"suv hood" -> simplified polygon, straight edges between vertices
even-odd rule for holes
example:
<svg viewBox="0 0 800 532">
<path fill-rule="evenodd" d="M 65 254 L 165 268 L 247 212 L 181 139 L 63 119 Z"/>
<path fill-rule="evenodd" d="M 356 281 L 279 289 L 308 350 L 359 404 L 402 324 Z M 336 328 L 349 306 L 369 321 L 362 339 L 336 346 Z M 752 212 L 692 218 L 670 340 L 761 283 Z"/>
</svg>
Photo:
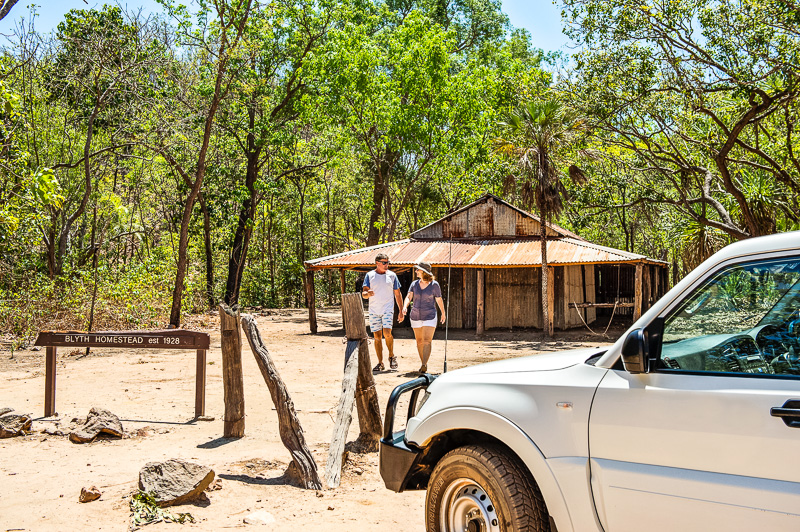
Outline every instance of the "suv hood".
<svg viewBox="0 0 800 532">
<path fill-rule="evenodd" d="M 450 372 L 462 375 L 487 374 L 513 373 L 539 371 L 553 371 L 583 363 L 592 356 L 601 354 L 606 351 L 607 347 L 587 348 L 548 354 L 542 354 L 503 360 L 472 366 Z"/>
</svg>

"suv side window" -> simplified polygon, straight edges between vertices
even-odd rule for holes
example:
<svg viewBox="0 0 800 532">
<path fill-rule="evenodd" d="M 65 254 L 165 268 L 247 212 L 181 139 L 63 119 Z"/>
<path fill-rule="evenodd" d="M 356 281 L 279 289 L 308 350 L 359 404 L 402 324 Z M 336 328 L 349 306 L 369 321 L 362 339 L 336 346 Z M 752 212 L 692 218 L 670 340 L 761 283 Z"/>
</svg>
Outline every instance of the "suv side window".
<svg viewBox="0 0 800 532">
<path fill-rule="evenodd" d="M 800 258 L 751 262 L 727 267 L 719 272 L 696 291 L 665 319 L 660 358 L 658 367 L 664 370 L 682 370 L 696 372 L 729 373 L 744 373 L 765 375 L 800 376 Z"/>
</svg>

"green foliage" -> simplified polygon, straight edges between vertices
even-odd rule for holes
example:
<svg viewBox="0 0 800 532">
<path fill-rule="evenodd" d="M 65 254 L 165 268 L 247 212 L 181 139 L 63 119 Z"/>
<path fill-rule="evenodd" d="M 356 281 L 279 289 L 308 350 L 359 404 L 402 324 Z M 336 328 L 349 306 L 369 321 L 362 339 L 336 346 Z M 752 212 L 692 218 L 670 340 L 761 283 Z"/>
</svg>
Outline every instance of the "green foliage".
<svg viewBox="0 0 800 532">
<path fill-rule="evenodd" d="M 131 523 L 133 527 L 138 527 L 159 522 L 174 523 L 193 523 L 196 521 L 190 513 L 179 513 L 176 515 L 165 509 L 159 507 L 156 501 L 152 495 L 139 490 L 131 496 L 130 504 L 131 518 Z"/>
<path fill-rule="evenodd" d="M 796 61 L 800 45 L 793 14 L 788 13 L 781 2 L 719 2 L 708 0 L 648 4 L 639 0 L 566 0 L 564 9 L 570 36 L 586 46 L 575 57 L 575 73 L 565 86 L 575 104 L 592 117 L 600 151 L 610 160 L 629 165 L 638 173 L 637 182 L 658 183 L 653 187 L 641 187 L 631 199 L 662 205 L 691 221 L 723 231 L 733 239 L 772 233 L 787 219 L 797 224 L 798 162 L 792 148 L 800 74 Z"/>
<path fill-rule="evenodd" d="M 571 58 L 533 48 L 527 31 L 511 28 L 498 0 L 199 1 L 191 4 L 162 0 L 166 17 L 142 17 L 116 6 L 70 11 L 50 37 L 27 30 L 5 42 L 0 61 L 0 327 L 23 341 L 42 328 L 86 328 L 96 287 L 95 328 L 162 327 L 167 321 L 179 255 L 186 252 L 189 269 L 180 289 L 184 318 L 216 301 L 231 296 L 230 280 L 239 278 L 239 303 L 257 306 L 304 306 L 304 260 L 400 238 L 489 191 L 536 210 L 590 240 L 676 263 L 683 273 L 732 240 L 800 227 L 800 162 L 795 155 L 800 48 L 795 12 L 778 0 L 647 2 L 639 0 L 565 0 L 564 19 L 579 51 Z M 191 183 L 201 172 L 206 176 L 188 228 L 188 244 L 181 250 L 181 224 Z M 335 304 L 339 291 L 338 273 L 317 275 L 318 303 Z"/>
</svg>

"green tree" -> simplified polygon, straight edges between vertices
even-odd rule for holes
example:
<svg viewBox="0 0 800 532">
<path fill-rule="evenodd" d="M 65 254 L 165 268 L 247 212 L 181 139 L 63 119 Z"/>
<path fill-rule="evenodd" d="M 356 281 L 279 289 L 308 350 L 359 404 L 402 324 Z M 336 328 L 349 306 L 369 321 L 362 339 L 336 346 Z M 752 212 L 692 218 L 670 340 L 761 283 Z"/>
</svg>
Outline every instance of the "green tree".
<svg viewBox="0 0 800 532">
<path fill-rule="evenodd" d="M 63 205 L 51 207 L 50 227 L 43 234 L 47 251 L 48 271 L 52 277 L 61 275 L 72 228 L 85 212 L 100 172 L 92 165 L 97 156 L 129 144 L 129 139 L 109 138 L 110 144 L 95 151 L 96 134 L 103 134 L 117 137 L 112 130 L 125 123 L 135 114 L 131 103 L 137 101 L 149 82 L 147 74 L 156 67 L 160 54 L 160 45 L 144 28 L 137 27 L 134 21 L 126 21 L 120 8 L 105 6 L 102 10 L 71 10 L 59 25 L 56 33 L 57 49 L 52 61 L 45 68 L 45 86 L 48 92 L 48 103 L 60 103 L 83 139 L 81 156 L 77 161 L 71 160 L 52 164 L 54 170 L 82 168 L 82 184 L 65 189 Z"/>
<path fill-rule="evenodd" d="M 568 165 L 563 158 L 569 147 L 585 129 L 585 120 L 558 100 L 553 98 L 528 101 L 500 124 L 504 135 L 496 140 L 496 150 L 514 160 L 518 168 L 516 187 L 520 187 L 523 204 L 529 207 L 535 205 L 540 215 L 542 309 L 545 322 L 544 328 L 548 337 L 553 335 L 553 325 L 548 300 L 549 281 L 546 240 L 548 224 L 563 211 L 567 193 L 563 180 L 565 174 L 577 181 L 585 179 L 581 170 L 573 165 Z"/>
<path fill-rule="evenodd" d="M 196 53 L 199 78 L 191 78 L 199 84 L 188 88 L 194 99 L 182 101 L 188 106 L 187 115 L 192 121 L 202 123 L 202 129 L 196 135 L 189 129 L 176 133 L 171 124 L 165 124 L 167 130 L 175 136 L 168 140 L 161 136 L 156 149 L 180 176 L 188 188 L 181 219 L 175 280 L 169 322 L 173 326 L 179 326 L 181 319 L 181 309 L 188 264 L 189 236 L 189 227 L 195 202 L 200 194 L 206 173 L 208 156 L 216 115 L 221 103 L 228 95 L 232 84 L 242 71 L 240 47 L 253 6 L 253 0 L 201 0 L 198 4 L 200 12 L 193 16 L 184 5 L 175 5 L 164 0 L 165 7 L 179 22 L 179 33 L 185 46 Z M 186 133 L 196 137 L 197 156 L 186 165 L 174 151 L 176 147 L 183 147 L 190 140 Z M 200 23 L 193 27 L 194 18 Z M 180 77 L 184 72 L 174 72 Z M 174 80 L 180 84 L 186 80 Z M 177 142 L 168 146 L 169 141 Z"/>
<path fill-rule="evenodd" d="M 496 38 L 505 18 L 488 16 L 486 11 L 497 8 L 494 2 L 458 3 L 447 4 L 447 9 L 459 8 L 461 15 L 443 15 L 444 4 L 390 3 L 384 6 L 389 12 L 373 6 L 353 14 L 338 28 L 330 32 L 326 43 L 315 56 L 312 66 L 319 91 L 306 100 L 306 109 L 323 110 L 318 114 L 339 125 L 342 144 L 348 142 L 361 157 L 367 182 L 360 187 L 369 193 L 371 203 L 366 240 L 367 245 L 375 245 L 383 238 L 395 238 L 403 216 L 420 200 L 435 199 L 436 178 L 446 179 L 443 169 L 463 171 L 485 152 L 487 133 L 493 126 L 501 80 L 497 70 L 469 60 L 469 51 L 491 44 L 489 38 Z M 471 33 L 460 23 L 473 16 L 496 29 Z M 485 8 L 482 15 L 472 11 L 463 12 L 476 7 Z"/>
<path fill-rule="evenodd" d="M 721 231 L 735 240 L 774 232 L 787 221 L 798 223 L 800 183 L 800 163 L 794 150 L 798 113 L 800 38 L 796 22 L 796 11 L 783 1 L 718 2 L 711 0 L 684 2 L 645 2 L 641 0 L 566 0 L 564 14 L 570 36 L 584 47 L 575 57 L 575 72 L 567 84 L 574 104 L 590 117 L 607 157 L 623 161 L 629 154 L 635 159 L 637 187 L 643 194 L 628 201 L 629 206 L 641 200 L 665 205 L 679 212 L 685 220 Z M 646 182 L 658 182 L 660 186 L 650 187 Z"/>
<path fill-rule="evenodd" d="M 315 159 L 305 160 L 302 150 L 297 150 L 298 140 L 308 133 L 301 121 L 298 101 L 310 90 L 303 71 L 307 59 L 322 42 L 333 19 L 333 8 L 325 3 L 287 1 L 274 1 L 254 11 L 249 19 L 244 37 L 245 56 L 241 59 L 243 66 L 240 76 L 232 83 L 231 96 L 221 108 L 220 126 L 225 135 L 229 136 L 245 161 L 244 180 L 237 180 L 236 188 L 244 187 L 237 222 L 229 252 L 228 270 L 223 299 L 230 304 L 238 302 L 256 211 L 270 188 L 263 181 L 273 182 L 297 174 L 303 174 L 313 167 L 321 166 L 322 162 Z"/>
</svg>

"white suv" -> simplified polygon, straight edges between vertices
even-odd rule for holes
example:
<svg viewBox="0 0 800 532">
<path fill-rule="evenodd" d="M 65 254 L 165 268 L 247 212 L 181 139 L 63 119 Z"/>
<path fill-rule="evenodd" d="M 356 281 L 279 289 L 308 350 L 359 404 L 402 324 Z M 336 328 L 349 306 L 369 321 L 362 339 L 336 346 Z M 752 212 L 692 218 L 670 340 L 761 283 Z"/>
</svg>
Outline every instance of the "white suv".
<svg viewBox="0 0 800 532">
<path fill-rule="evenodd" d="M 389 490 L 427 489 L 425 525 L 429 532 L 527 531 L 623 531 L 800 530 L 800 231 L 752 239 L 730 245 L 707 260 L 665 295 L 611 347 L 507 360 L 458 370 L 435 378 L 427 375 L 398 387 L 390 396 L 381 451 L 381 473 Z M 395 412 L 400 395 L 412 391 L 406 430 L 394 432 Z"/>
</svg>

